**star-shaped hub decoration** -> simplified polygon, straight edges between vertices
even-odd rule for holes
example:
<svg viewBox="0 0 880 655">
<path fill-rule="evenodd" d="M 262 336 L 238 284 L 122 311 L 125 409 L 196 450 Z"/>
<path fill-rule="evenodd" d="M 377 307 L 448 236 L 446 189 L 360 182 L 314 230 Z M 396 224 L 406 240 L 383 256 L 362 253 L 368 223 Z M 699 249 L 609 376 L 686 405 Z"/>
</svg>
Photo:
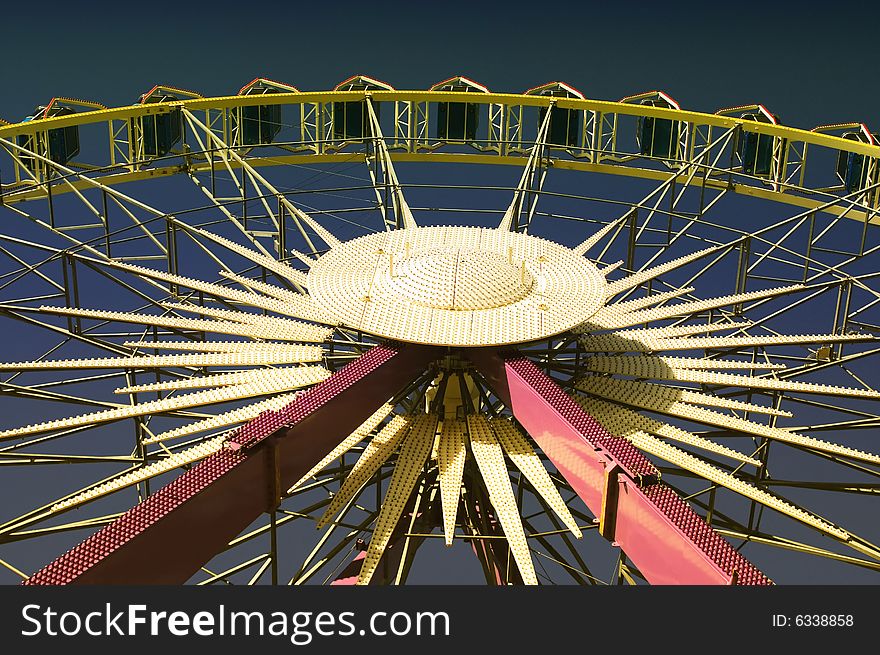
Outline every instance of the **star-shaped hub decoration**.
<svg viewBox="0 0 880 655">
<path fill-rule="evenodd" d="M 280 415 L 337 379 L 321 364 L 331 332 L 340 326 L 381 339 L 431 346 L 417 371 L 432 370 L 426 403 L 405 413 L 391 400 L 398 388 L 385 389 L 386 400 L 354 429 L 329 445 L 283 492 L 292 494 L 353 448 L 360 452 L 317 524 L 324 528 L 347 510 L 368 481 L 392 458 L 396 463 L 356 580 L 368 584 L 407 517 L 416 515 L 410 498 L 425 485 L 425 470 L 434 470 L 446 544 L 452 544 L 460 511 L 470 511 L 503 533 L 518 571 L 513 578 L 535 585 L 537 578 L 508 470 L 509 460 L 575 538 L 587 527 L 576 521 L 539 452 L 544 454 L 598 517 L 610 505 L 608 472 L 640 492 L 663 488 L 656 470 L 640 453 L 672 463 L 704 479 L 778 511 L 845 542 L 853 538 L 843 529 L 705 461 L 689 449 L 706 452 L 740 466 L 761 467 L 757 458 L 653 415 L 663 415 L 759 436 L 859 462 L 880 464 L 880 456 L 752 420 L 748 415 L 788 415 L 773 407 L 677 386 L 681 382 L 871 398 L 875 391 L 784 380 L 753 373 L 783 369 L 779 364 L 681 354 L 714 346 L 787 345 L 854 340 L 846 335 L 746 335 L 738 323 L 726 320 L 651 327 L 655 323 L 729 305 L 800 291 L 794 286 L 677 303 L 691 288 L 616 301 L 621 293 L 715 252 L 709 249 L 611 280 L 616 265 L 600 269 L 585 255 L 612 227 L 608 226 L 573 250 L 541 238 L 495 229 L 448 226 L 412 227 L 336 243 L 304 272 L 271 260 L 272 271 L 295 286 L 290 289 L 226 272 L 239 289 L 119 262 L 107 264 L 141 278 L 177 284 L 241 306 L 239 310 L 177 302 L 166 306 L 175 314 L 160 316 L 95 309 L 43 307 L 45 313 L 201 330 L 237 337 L 233 340 L 137 342 L 129 345 L 172 353 L 83 360 L 53 360 L 2 363 L 3 370 L 159 367 L 221 365 L 232 370 L 120 388 L 118 392 L 186 391 L 163 398 L 2 431 L 2 439 L 48 433 L 125 418 L 210 406 L 223 401 L 262 398 L 233 410 L 205 417 L 148 437 L 144 444 L 160 444 L 260 417 Z M 564 380 L 547 378 L 531 363 L 511 374 L 537 394 L 526 410 L 511 395 L 511 381 L 494 381 L 490 352 L 501 362 L 529 355 L 531 345 L 555 337 L 576 341 L 583 352 L 578 373 Z M 681 541 L 699 540 L 703 567 L 756 583 L 767 580 L 713 532 L 684 506 L 664 507 L 648 498 L 645 502 Z M 236 440 L 242 429 L 217 436 L 56 503 L 47 513 L 64 511 L 180 466 L 241 453 Z M 481 476 L 489 504 L 463 504 L 468 461 Z M 195 227 L 192 232 L 265 265 L 265 256 Z M 499 413 L 479 398 L 485 385 L 508 409 Z M 564 417 L 564 429 L 542 419 L 542 412 Z M 630 554 L 635 557 L 644 544 L 631 535 Z M 51 580 L 57 562 L 32 580 Z M 712 580 L 704 570 L 684 581 Z M 518 346 L 522 355 L 492 348 Z M 602 533 L 624 542 L 609 526 Z M 540 384 L 549 384 L 559 393 L 550 395 Z M 593 434 L 579 425 L 588 418 Z M 297 389 L 314 388 L 299 398 Z"/>
</svg>

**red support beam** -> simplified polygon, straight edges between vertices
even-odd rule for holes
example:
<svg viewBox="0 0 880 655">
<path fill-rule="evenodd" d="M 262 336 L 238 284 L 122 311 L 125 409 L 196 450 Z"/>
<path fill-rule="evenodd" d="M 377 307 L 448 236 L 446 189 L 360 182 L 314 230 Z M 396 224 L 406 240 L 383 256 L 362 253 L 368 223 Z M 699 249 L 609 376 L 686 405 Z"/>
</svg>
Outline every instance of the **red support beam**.
<svg viewBox="0 0 880 655">
<path fill-rule="evenodd" d="M 518 353 L 502 353 L 496 349 L 474 349 L 467 354 L 494 391 L 600 521 L 600 532 L 623 550 L 651 584 L 727 584 L 755 585 L 772 584 L 770 580 L 719 535 L 667 486 L 660 482 L 657 470 L 644 455 L 624 439 L 613 436 L 532 362 Z"/>
<path fill-rule="evenodd" d="M 235 432 L 224 449 L 208 458 L 33 575 L 23 584 L 38 585 L 84 584 L 183 584 L 263 512 L 274 510 L 282 491 L 287 489 L 375 411 L 420 374 L 443 350 L 415 345 L 386 345 L 375 347 L 278 411 L 267 411 Z"/>
<path fill-rule="evenodd" d="M 343 569 L 330 584 L 332 586 L 352 586 L 356 585 L 363 562 L 366 556 L 366 550 L 360 550 L 357 554 Z"/>
</svg>

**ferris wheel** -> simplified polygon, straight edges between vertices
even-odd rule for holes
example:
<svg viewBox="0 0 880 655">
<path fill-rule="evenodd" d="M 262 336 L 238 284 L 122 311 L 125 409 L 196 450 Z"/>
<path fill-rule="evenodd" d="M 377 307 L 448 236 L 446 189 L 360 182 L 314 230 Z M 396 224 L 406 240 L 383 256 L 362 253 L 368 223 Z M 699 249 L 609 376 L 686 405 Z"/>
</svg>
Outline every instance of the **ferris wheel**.
<svg viewBox="0 0 880 655">
<path fill-rule="evenodd" d="M 476 562 L 476 580 L 492 584 L 771 584 L 786 557 L 808 557 L 868 577 L 880 569 L 880 538 L 870 512 L 880 485 L 876 372 L 879 143 L 868 127 L 857 122 L 797 130 L 760 104 L 703 113 L 683 110 L 670 95 L 656 90 L 612 102 L 589 99 L 569 84 L 553 82 L 517 94 L 497 93 L 463 76 L 441 81 L 426 91 L 402 90 L 359 74 L 326 91 L 310 92 L 260 77 L 225 98 L 157 85 L 129 106 L 110 108 L 84 100 L 56 97 L 19 123 L 0 123 L 0 309 L 6 337 L 0 347 L 2 379 L 0 562 L 7 581 L 31 584 L 159 583 L 402 584 L 424 569 L 445 577 L 444 545 Z"/>
</svg>

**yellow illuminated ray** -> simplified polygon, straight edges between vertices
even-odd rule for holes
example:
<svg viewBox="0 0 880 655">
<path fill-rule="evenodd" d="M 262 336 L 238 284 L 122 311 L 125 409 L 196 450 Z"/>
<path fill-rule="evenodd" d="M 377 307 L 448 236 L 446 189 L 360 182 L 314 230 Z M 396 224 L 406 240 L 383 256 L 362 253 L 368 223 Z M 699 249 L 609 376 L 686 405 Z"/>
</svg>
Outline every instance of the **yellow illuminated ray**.
<svg viewBox="0 0 880 655">
<path fill-rule="evenodd" d="M 582 533 L 540 459 L 517 428 L 509 421 L 502 419 L 490 420 L 490 425 L 497 440 L 503 448 L 506 454 L 550 507 L 574 535 L 578 539 L 582 538 Z"/>
<path fill-rule="evenodd" d="M 338 321 L 325 311 L 319 308 L 309 296 L 291 291 L 277 286 L 229 272 L 221 271 L 220 275 L 236 282 L 261 294 L 263 298 L 269 298 L 269 301 L 261 300 L 259 305 L 279 313 L 334 326 Z"/>
<path fill-rule="evenodd" d="M 826 334 L 812 334 L 808 335 L 793 335 L 721 336 L 678 338 L 659 338 L 646 344 L 650 350 L 661 351 L 700 349 L 708 349 L 795 345 L 844 343 L 870 341 L 874 339 L 873 335 L 857 334 L 830 335 Z"/>
<path fill-rule="evenodd" d="M 358 585 L 368 584 L 374 573 L 397 525 L 422 471 L 435 439 L 438 416 L 429 414 L 421 414 L 413 419 L 410 433 L 405 437 L 375 525 L 357 582 Z"/>
<path fill-rule="evenodd" d="M 255 293 L 280 301 L 295 302 L 300 299 L 309 297 L 307 295 L 271 284 L 264 281 L 248 277 L 227 271 L 220 271 L 219 275 L 243 286 Z"/>
<path fill-rule="evenodd" d="M 613 282 L 609 282 L 606 289 L 606 297 L 610 298 L 617 294 L 635 287 L 666 273 L 718 251 L 727 246 L 717 246 L 697 251 L 662 264 L 645 269 Z"/>
<path fill-rule="evenodd" d="M 695 323 L 679 325 L 665 325 L 641 328 L 617 329 L 613 335 L 629 339 L 657 340 L 688 336 L 710 332 L 715 332 L 727 329 L 736 329 L 752 327 L 749 322 L 728 320 L 708 323 Z"/>
<path fill-rule="evenodd" d="M 107 265 L 147 278 L 163 281 L 210 294 L 218 298 L 232 300 L 253 307 L 275 312 L 300 319 L 321 323 L 333 323 L 333 318 L 313 302 L 307 295 L 293 294 L 283 300 L 274 297 L 208 282 L 135 265 L 111 261 Z"/>
<path fill-rule="evenodd" d="M 459 504 L 463 474 L 466 457 L 466 438 L 465 431 L 466 425 L 462 420 L 448 419 L 443 422 L 437 449 L 439 478 L 443 516 L 444 539 L 447 546 L 452 545 Z"/>
<path fill-rule="evenodd" d="M 278 410 L 294 400 L 296 393 L 286 393 L 278 395 L 200 420 L 165 431 L 143 440 L 143 444 L 147 445 L 185 436 L 242 423 L 256 417 L 265 410 Z"/>
<path fill-rule="evenodd" d="M 262 350 L 233 352 L 162 355 L 137 355 L 129 357 L 120 357 L 33 361 L 0 363 L 0 370 L 53 370 L 101 368 L 117 368 L 130 369 L 180 367 L 235 366 L 261 366 L 281 364 L 292 364 L 305 362 L 304 357 L 314 357 L 313 352 L 291 348 L 287 350 Z"/>
<path fill-rule="evenodd" d="M 606 394 L 616 394 L 614 398 L 625 397 L 650 397 L 658 402 L 675 403 L 684 403 L 760 413 L 775 416 L 791 416 L 790 412 L 765 405 L 729 398 L 691 389 L 679 388 L 638 380 L 630 380 L 599 376 L 588 376 L 578 380 L 575 387 L 580 390 L 607 398 Z"/>
<path fill-rule="evenodd" d="M 201 460 L 220 450 L 226 440 L 226 436 L 219 436 L 172 454 L 155 462 L 124 473 L 110 480 L 92 487 L 76 495 L 57 503 L 51 507 L 51 512 L 55 512 L 81 505 L 85 503 L 134 485 L 175 469 Z"/>
<path fill-rule="evenodd" d="M 580 343 L 586 349 L 593 352 L 656 352 L 686 350 L 725 349 L 752 347 L 842 343 L 873 340 L 873 336 L 863 335 L 825 335 L 821 334 L 803 335 L 747 335 L 725 336 L 682 336 L 681 333 L 697 334 L 705 331 L 716 331 L 740 326 L 721 323 L 698 326 L 682 326 L 681 330 L 674 328 L 659 328 L 647 330 L 628 330 L 607 334 L 587 334 L 580 337 Z"/>
<path fill-rule="evenodd" d="M 787 368 L 783 363 L 757 362 L 718 358 L 660 356 L 646 355 L 632 355 L 627 358 L 633 360 L 637 367 L 642 366 L 650 370 L 688 369 L 703 370 L 781 370 Z M 615 369 L 621 356 L 592 355 L 584 359 L 583 367 L 599 372 L 616 372 L 618 371 L 605 369 Z"/>
<path fill-rule="evenodd" d="M 524 583 L 528 585 L 537 585 L 537 579 L 519 512 L 511 485 L 502 447 L 494 435 L 486 418 L 480 415 L 469 415 L 467 421 L 472 451 L 490 496 L 490 500 L 509 544 L 510 549 Z"/>
<path fill-rule="evenodd" d="M 696 334 L 748 327 L 749 323 L 720 321 L 709 323 L 698 323 L 685 325 L 619 330 L 608 333 L 591 334 L 589 330 L 606 329 L 596 325 L 585 324 L 577 327 L 574 332 L 581 334 L 580 341 L 585 348 L 592 351 L 601 351 L 605 350 L 616 351 L 638 350 L 645 351 L 651 350 L 644 345 L 649 342 L 658 342 L 664 339 L 687 336 Z"/>
<path fill-rule="evenodd" d="M 602 400 L 575 395 L 574 399 L 583 407 L 586 412 L 600 420 L 611 431 L 621 436 L 625 436 L 631 432 L 639 430 L 719 455 L 758 467 L 763 466 L 759 460 L 728 447 L 692 433 L 677 426 L 648 417 L 621 405 L 615 404 Z"/>
<path fill-rule="evenodd" d="M 609 222 L 588 237 L 572 250 L 579 255 L 584 255 L 602 239 L 621 224 L 624 219 L 617 219 L 619 220 Z"/>
<path fill-rule="evenodd" d="M 102 310 L 47 306 L 40 306 L 40 312 L 60 315 L 132 323 L 150 326 L 184 329 L 206 332 L 275 340 L 322 343 L 332 334 L 332 329 L 308 324 L 291 321 L 283 332 L 271 327 L 265 327 L 259 324 L 199 319 L 180 318 L 174 316 L 141 314 L 133 312 L 121 312 Z"/>
<path fill-rule="evenodd" d="M 647 295 L 636 299 L 620 301 L 611 303 L 600 309 L 597 315 L 609 315 L 633 312 L 648 307 L 669 301 L 691 293 L 695 291 L 695 287 L 683 287 L 683 288 Z"/>
<path fill-rule="evenodd" d="M 607 277 L 610 273 L 618 269 L 624 263 L 623 260 L 619 260 L 602 268 L 601 266 L 599 270 L 602 275 Z"/>
<path fill-rule="evenodd" d="M 116 389 L 114 393 L 121 394 L 214 387 L 245 385 L 265 380 L 292 379 L 300 376 L 306 384 L 311 384 L 316 375 L 320 377 L 330 375 L 329 371 L 322 366 L 302 366 L 296 367 L 265 368 L 219 373 L 211 375 L 197 376 L 157 382 L 126 386 Z"/>
<path fill-rule="evenodd" d="M 390 404 L 386 404 L 381 407 L 362 424 L 334 448 L 321 460 L 288 489 L 288 493 L 291 493 L 353 447 L 365 439 L 392 413 L 394 406 Z"/>
<path fill-rule="evenodd" d="M 262 328 L 275 330 L 279 333 L 296 333 L 302 330 L 317 329 L 317 333 L 327 333 L 327 329 L 289 318 L 268 315 L 246 311 L 225 309 L 212 306 L 205 306 L 186 303 L 177 303 L 167 302 L 161 304 L 164 308 L 176 311 L 191 313 L 231 321 L 237 321 L 247 325 L 254 325 Z"/>
<path fill-rule="evenodd" d="M 578 389 L 605 399 L 640 408 L 701 423 L 729 429 L 742 433 L 759 436 L 794 445 L 873 464 L 880 464 L 880 455 L 874 454 L 802 435 L 786 429 L 770 426 L 696 406 L 679 400 L 670 400 L 655 394 L 645 394 L 635 393 L 626 387 L 594 383 L 599 377 L 578 385 Z"/>
<path fill-rule="evenodd" d="M 63 429 L 96 424 L 111 421 L 227 402 L 257 396 L 287 391 L 320 382 L 328 376 L 329 372 L 315 372 L 304 376 L 297 371 L 291 371 L 289 375 L 242 385 L 205 390 L 106 410 L 84 414 L 67 418 L 42 422 L 34 425 L 0 431 L 0 439 L 5 439 Z"/>
<path fill-rule="evenodd" d="M 389 457 L 409 431 L 412 418 L 408 416 L 395 415 L 368 444 L 346 478 L 340 490 L 336 493 L 322 516 L 319 520 L 316 527 L 320 529 L 330 521 L 333 517 L 350 499 L 354 497 Z"/>
<path fill-rule="evenodd" d="M 299 345 L 283 342 L 249 341 L 163 341 L 125 341 L 122 345 L 140 350 L 164 350 L 198 352 L 223 353 L 280 352 L 286 357 L 296 357 L 297 362 L 311 362 L 322 361 L 324 354 L 323 350 L 320 346 L 304 345 Z"/>
<path fill-rule="evenodd" d="M 614 373 L 642 378 L 648 378 L 747 388 L 797 392 L 835 396 L 870 398 L 880 398 L 880 393 L 871 389 L 863 389 L 751 376 L 711 371 L 669 367 L 661 362 L 648 360 L 644 358 L 622 356 L 588 360 L 587 367 L 591 370 L 609 373 Z"/>
<path fill-rule="evenodd" d="M 760 300 L 804 290 L 802 284 L 759 291 L 756 291 L 665 305 L 661 307 L 625 312 L 610 312 L 603 325 L 613 329 L 624 328 L 655 321 L 684 316 L 688 316 L 730 305 L 756 300 Z"/>
<path fill-rule="evenodd" d="M 685 470 L 690 471 L 709 481 L 786 515 L 824 533 L 843 540 L 847 540 L 851 537 L 848 532 L 836 526 L 816 515 L 796 507 L 790 503 L 724 471 L 706 462 L 691 454 L 685 452 L 646 433 L 637 431 L 628 437 L 634 445 L 646 452 L 673 464 Z"/>
<path fill-rule="evenodd" d="M 184 226 L 186 230 L 200 235 L 235 253 L 244 257 L 250 261 L 303 288 L 307 288 L 307 274 L 273 258 L 241 245 L 231 240 L 202 229 L 190 226 Z M 291 253 L 309 266 L 314 260 L 310 257 L 291 249 Z"/>
</svg>

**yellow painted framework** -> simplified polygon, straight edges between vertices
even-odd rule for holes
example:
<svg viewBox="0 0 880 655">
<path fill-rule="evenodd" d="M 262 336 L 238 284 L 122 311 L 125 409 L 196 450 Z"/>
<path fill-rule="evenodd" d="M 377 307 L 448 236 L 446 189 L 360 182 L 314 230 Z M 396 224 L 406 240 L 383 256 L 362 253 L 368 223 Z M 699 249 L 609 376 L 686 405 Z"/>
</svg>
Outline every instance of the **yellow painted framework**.
<svg viewBox="0 0 880 655">
<path fill-rule="evenodd" d="M 755 122 L 734 117 L 620 102 L 514 94 L 431 91 L 371 91 L 330 91 L 272 94 L 271 104 L 299 106 L 299 129 L 302 140 L 287 148 L 299 152 L 269 157 L 243 153 L 247 163 L 253 167 L 298 164 L 329 164 L 351 160 L 352 151 L 342 151 L 347 143 L 332 137 L 332 105 L 337 102 L 358 102 L 369 96 L 374 104 L 394 104 L 394 133 L 386 135 L 392 161 L 522 165 L 531 144 L 523 138 L 524 108 L 556 106 L 585 112 L 578 147 L 568 148 L 551 146 L 560 156 L 552 157 L 553 168 L 628 176 L 651 180 L 668 180 L 672 171 L 628 165 L 639 154 L 617 150 L 618 120 L 622 117 L 651 117 L 679 121 L 686 125 L 690 136 L 684 156 L 690 161 L 722 131 L 734 129 L 783 139 L 785 154 L 777 180 L 738 175 L 733 185 L 723 170 L 715 170 L 716 176 L 696 176 L 689 183 L 826 212 L 862 221 L 880 222 L 877 215 L 880 193 L 867 194 L 868 201 L 843 200 L 843 187 L 808 188 L 803 185 L 809 149 L 820 147 L 867 156 L 869 169 L 877 176 L 880 146 L 787 126 Z M 150 161 L 134 161 L 130 154 L 136 151 L 131 123 L 147 116 L 169 113 L 180 107 L 205 115 L 204 123 L 225 142 L 232 144 L 232 115 L 242 107 L 268 103 L 264 96 L 226 96 L 120 107 L 0 126 L 0 138 L 10 139 L 68 126 L 106 125 L 109 136 L 109 159 L 84 168 L 126 170 L 91 178 L 108 186 L 184 172 L 199 172 L 230 166 L 238 169 L 240 162 L 193 158 L 187 166 L 150 167 Z M 437 151 L 440 144 L 427 138 L 430 102 L 463 102 L 488 106 L 489 140 L 471 153 Z M 44 185 L 33 183 L 16 163 L 15 186 L 6 190 L 5 202 L 14 203 L 46 195 Z M 70 180 L 74 188 L 86 188 L 87 182 Z M 61 185 L 52 193 L 62 193 L 72 188 Z M 687 183 L 688 174 L 680 173 L 677 181 Z"/>
</svg>

